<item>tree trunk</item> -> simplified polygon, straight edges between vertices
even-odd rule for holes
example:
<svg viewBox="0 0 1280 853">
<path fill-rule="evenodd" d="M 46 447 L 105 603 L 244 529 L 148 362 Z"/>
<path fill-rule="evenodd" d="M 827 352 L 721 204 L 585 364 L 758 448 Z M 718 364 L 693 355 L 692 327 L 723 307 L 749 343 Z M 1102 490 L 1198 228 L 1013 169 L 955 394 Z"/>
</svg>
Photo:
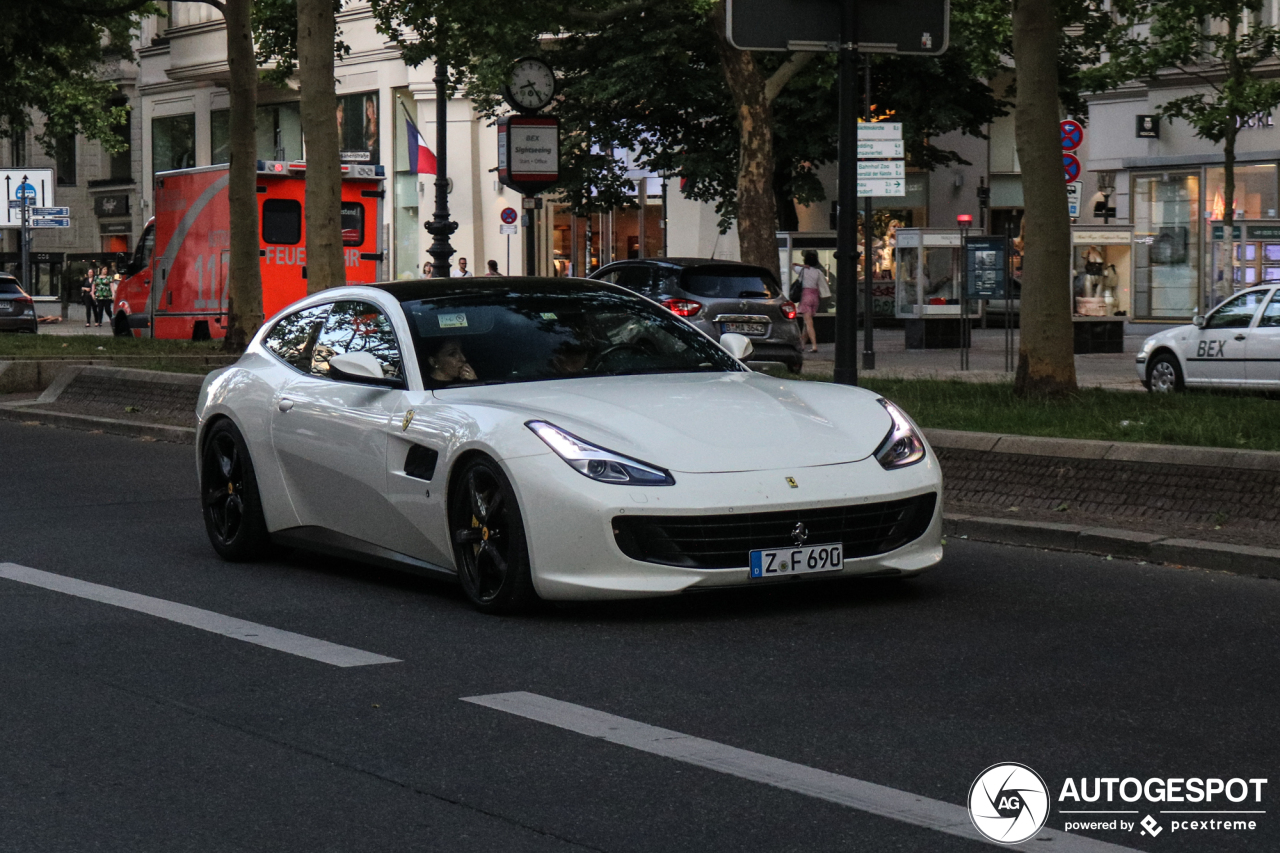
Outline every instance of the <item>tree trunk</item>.
<svg viewBox="0 0 1280 853">
<path fill-rule="evenodd" d="M 1072 294 L 1070 283 L 1070 229 L 1060 143 L 1057 57 L 1060 32 L 1054 0 L 1015 0 L 1013 15 L 1013 53 L 1017 71 L 1016 144 L 1021 165 L 1025 208 L 1025 240 L 1020 311 L 1021 325 L 1019 361 L 1014 392 L 1020 396 L 1060 396 L 1074 392 L 1077 387 L 1073 353 Z"/>
<path fill-rule="evenodd" d="M 297 0 L 298 28 L 298 70 L 301 122 L 306 145 L 307 171 L 305 196 L 306 206 L 306 260 L 307 292 L 312 293 L 345 284 L 345 271 L 341 233 L 341 169 L 336 112 L 334 64 L 335 16 L 332 0 Z"/>
<path fill-rule="evenodd" d="M 777 211 L 773 185 L 775 162 L 772 128 L 772 106 L 766 94 L 766 79 L 750 52 L 739 50 L 727 42 L 725 30 L 725 9 L 722 1 L 708 20 L 713 29 L 725 77 L 737 111 L 740 134 L 740 147 L 737 183 L 737 225 L 741 261 L 770 269 L 781 281 L 776 239 Z"/>
<path fill-rule="evenodd" d="M 228 275 L 228 314 L 224 348 L 230 352 L 242 352 L 263 322 L 262 286 L 259 262 L 258 209 L 256 186 L 256 105 L 258 78 L 251 23 L 253 0 L 226 0 L 225 11 L 229 81 L 229 147 L 230 267 Z"/>
</svg>

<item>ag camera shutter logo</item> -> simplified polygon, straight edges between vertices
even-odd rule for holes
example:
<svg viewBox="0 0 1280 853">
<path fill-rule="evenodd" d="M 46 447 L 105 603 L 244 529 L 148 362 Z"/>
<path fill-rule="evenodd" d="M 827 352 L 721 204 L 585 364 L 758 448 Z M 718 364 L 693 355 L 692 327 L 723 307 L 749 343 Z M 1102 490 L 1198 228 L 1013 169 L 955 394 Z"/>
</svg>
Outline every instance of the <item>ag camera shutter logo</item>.
<svg viewBox="0 0 1280 853">
<path fill-rule="evenodd" d="M 983 836 L 998 843 L 1015 844 L 1028 840 L 1038 833 L 1048 818 L 1050 803 L 1047 787 L 1042 778 L 1031 768 L 1017 763 L 999 763 L 987 768 L 974 780 L 969 793 L 968 808 L 972 823 Z"/>
</svg>

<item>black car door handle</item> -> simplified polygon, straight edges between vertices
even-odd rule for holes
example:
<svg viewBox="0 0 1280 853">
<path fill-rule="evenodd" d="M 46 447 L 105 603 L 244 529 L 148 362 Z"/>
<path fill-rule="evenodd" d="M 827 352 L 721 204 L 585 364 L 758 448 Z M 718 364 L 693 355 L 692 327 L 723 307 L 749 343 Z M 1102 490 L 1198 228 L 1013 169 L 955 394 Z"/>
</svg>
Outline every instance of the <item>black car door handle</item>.
<svg viewBox="0 0 1280 853">
<path fill-rule="evenodd" d="M 1245 340 L 1247 336 L 1244 334 L 1238 334 L 1235 336 L 1235 340 L 1240 341 L 1241 341 Z"/>
</svg>

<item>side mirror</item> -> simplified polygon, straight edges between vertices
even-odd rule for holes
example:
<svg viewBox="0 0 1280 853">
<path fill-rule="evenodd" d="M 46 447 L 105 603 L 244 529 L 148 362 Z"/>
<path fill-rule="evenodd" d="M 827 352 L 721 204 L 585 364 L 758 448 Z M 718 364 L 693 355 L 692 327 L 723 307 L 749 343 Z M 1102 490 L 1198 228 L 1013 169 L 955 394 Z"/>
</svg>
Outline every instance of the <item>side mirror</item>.
<svg viewBox="0 0 1280 853">
<path fill-rule="evenodd" d="M 726 333 L 721 336 L 720 341 L 721 346 L 725 349 L 735 358 L 739 360 L 744 360 L 753 353 L 753 345 L 751 341 L 743 335 L 735 333 Z"/>
<path fill-rule="evenodd" d="M 383 387 L 394 388 L 403 387 L 403 381 L 397 378 L 389 378 L 385 376 L 380 362 L 368 352 L 353 352 L 333 356 L 329 362 L 329 376 L 336 380 Z"/>
<path fill-rule="evenodd" d="M 1204 328 L 1207 319 L 1203 316 L 1196 314 L 1192 319 L 1192 323 L 1195 327 L 1200 328 Z"/>
</svg>

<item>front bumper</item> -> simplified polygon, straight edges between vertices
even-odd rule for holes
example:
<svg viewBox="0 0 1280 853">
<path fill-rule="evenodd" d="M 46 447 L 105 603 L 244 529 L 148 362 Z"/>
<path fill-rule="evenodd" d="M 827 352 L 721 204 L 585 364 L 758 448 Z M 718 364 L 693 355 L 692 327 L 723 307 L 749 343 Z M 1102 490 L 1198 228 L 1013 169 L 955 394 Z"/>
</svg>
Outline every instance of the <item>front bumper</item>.
<svg viewBox="0 0 1280 853">
<path fill-rule="evenodd" d="M 845 560 L 841 571 L 752 580 L 745 552 L 740 568 L 709 569 L 680 567 L 634 560 L 624 554 L 615 539 L 612 524 L 614 516 L 638 514 L 695 516 L 739 512 L 765 512 L 891 501 L 933 491 L 941 495 L 941 472 L 931 450 L 924 461 L 904 469 L 886 472 L 875 460 L 810 468 L 712 474 L 675 473 L 674 487 L 627 487 L 595 482 L 578 473 L 552 453 L 508 460 L 507 465 L 520 503 L 537 593 L 545 599 L 608 599 L 666 595 L 701 589 L 786 582 L 795 578 L 817 579 L 879 574 L 914 575 L 937 563 L 942 557 L 942 500 L 937 501 L 931 521 L 922 536 L 888 553 Z M 797 488 L 788 486 L 788 476 L 796 480 Z"/>
</svg>

